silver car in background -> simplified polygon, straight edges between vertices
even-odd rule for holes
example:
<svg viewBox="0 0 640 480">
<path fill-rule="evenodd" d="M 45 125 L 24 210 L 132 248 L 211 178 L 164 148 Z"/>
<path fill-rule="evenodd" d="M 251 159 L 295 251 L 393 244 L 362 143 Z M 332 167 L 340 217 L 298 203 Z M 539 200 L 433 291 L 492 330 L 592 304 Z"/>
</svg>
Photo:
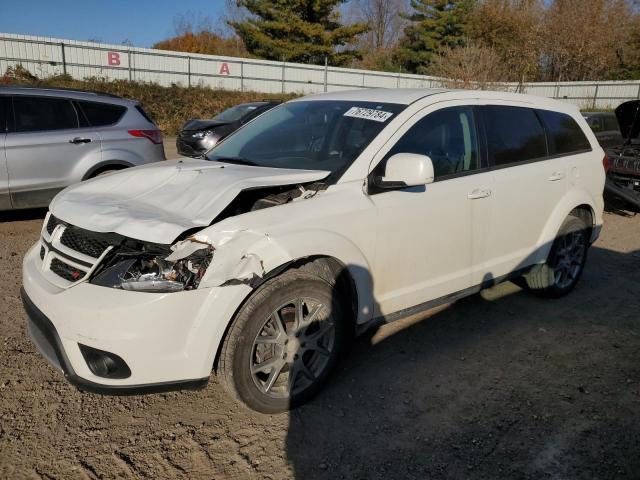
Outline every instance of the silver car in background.
<svg viewBox="0 0 640 480">
<path fill-rule="evenodd" d="M 0 210 L 18 209 L 47 206 L 56 193 L 69 185 L 109 172 L 165 159 L 161 132 L 137 102 L 112 95 L 73 90 L 24 87 L 0 87 Z"/>
</svg>

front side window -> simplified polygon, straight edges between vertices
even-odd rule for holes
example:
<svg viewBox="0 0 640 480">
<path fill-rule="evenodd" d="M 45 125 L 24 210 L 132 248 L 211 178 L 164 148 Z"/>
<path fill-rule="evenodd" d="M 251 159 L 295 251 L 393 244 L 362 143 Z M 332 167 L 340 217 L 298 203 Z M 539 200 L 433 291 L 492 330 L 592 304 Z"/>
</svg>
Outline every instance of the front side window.
<svg viewBox="0 0 640 480">
<path fill-rule="evenodd" d="M 388 153 L 386 158 L 398 153 L 414 153 L 428 156 L 432 161 L 434 168 L 435 178 L 443 177 L 477 169 L 479 165 L 475 125 L 472 107 L 463 106 L 445 108 L 434 112 L 424 117 L 411 127 Z"/>
<path fill-rule="evenodd" d="M 607 115 L 604 120 L 604 129 L 608 131 L 619 131 L 619 126 L 616 117 L 613 115 Z"/>
<path fill-rule="evenodd" d="M 547 130 L 550 155 L 561 155 L 574 153 L 591 149 L 589 142 L 581 128 L 571 116 L 566 114 L 552 111 L 542 110 L 536 111 L 545 125 Z"/>
<path fill-rule="evenodd" d="M 491 166 L 502 166 L 530 160 L 546 158 L 547 154 L 545 135 L 543 128 L 534 111 L 528 108 L 508 106 L 497 106 L 491 105 L 482 107 L 487 143 L 489 161 Z"/>
<path fill-rule="evenodd" d="M 367 102 L 317 100 L 287 103 L 268 111 L 230 136 L 206 154 L 207 160 L 241 163 L 267 167 L 318 170 L 330 170 L 335 177 L 344 172 L 364 149 L 398 113 L 404 109 L 405 105 Z"/>
<path fill-rule="evenodd" d="M 15 117 L 15 128 L 17 132 L 29 132 L 55 130 L 71 129 L 78 128 L 78 120 L 76 112 L 70 100 L 48 97 L 30 97 L 29 96 L 13 96 L 14 113 Z"/>
</svg>

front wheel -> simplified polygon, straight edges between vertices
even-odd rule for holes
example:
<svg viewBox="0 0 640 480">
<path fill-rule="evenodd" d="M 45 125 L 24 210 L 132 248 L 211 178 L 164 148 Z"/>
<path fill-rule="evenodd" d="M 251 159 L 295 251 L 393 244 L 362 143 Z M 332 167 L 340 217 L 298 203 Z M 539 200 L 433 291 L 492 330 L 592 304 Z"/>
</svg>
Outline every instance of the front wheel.
<svg viewBox="0 0 640 480">
<path fill-rule="evenodd" d="M 292 270 L 268 281 L 258 289 L 239 311 L 226 338 L 220 357 L 219 370 L 223 383 L 233 396 L 252 409 L 264 413 L 276 413 L 288 410 L 309 400 L 319 391 L 335 366 L 349 339 L 349 323 L 345 317 L 342 302 L 335 290 L 329 283 L 308 273 Z"/>
<path fill-rule="evenodd" d="M 548 297 L 559 298 L 571 292 L 576 285 L 583 271 L 586 260 L 589 243 L 589 228 L 583 219 L 573 216 L 569 216 L 562 225 L 552 245 L 545 264 L 537 265 L 528 273 L 521 278 L 518 284 L 522 284 L 534 292 Z"/>
</svg>

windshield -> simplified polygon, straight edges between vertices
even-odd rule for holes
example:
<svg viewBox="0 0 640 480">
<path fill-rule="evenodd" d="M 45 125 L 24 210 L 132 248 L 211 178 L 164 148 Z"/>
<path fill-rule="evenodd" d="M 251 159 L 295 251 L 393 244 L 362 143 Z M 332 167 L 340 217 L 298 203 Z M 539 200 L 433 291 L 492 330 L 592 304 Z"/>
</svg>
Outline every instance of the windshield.
<svg viewBox="0 0 640 480">
<path fill-rule="evenodd" d="M 224 122 L 233 122 L 237 121 L 241 119 L 246 115 L 251 113 L 255 111 L 262 104 L 242 104 L 230 108 L 213 117 L 213 120 Z"/>
<path fill-rule="evenodd" d="M 284 104 L 265 113 L 226 139 L 206 154 L 208 160 L 228 161 L 268 167 L 297 169 L 326 170 L 340 175 L 389 122 L 396 115 L 406 107 L 404 105 L 346 101 L 301 101 Z"/>
</svg>

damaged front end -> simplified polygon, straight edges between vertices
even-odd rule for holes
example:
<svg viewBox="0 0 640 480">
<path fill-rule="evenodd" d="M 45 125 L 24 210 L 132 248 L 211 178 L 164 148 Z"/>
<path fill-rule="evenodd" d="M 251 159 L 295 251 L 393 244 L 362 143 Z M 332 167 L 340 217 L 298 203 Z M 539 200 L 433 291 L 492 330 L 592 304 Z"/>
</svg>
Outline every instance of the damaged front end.
<svg viewBox="0 0 640 480">
<path fill-rule="evenodd" d="M 211 245 L 194 243 L 200 248 L 194 248 L 190 254 L 177 258 L 172 257 L 173 252 L 171 248 L 163 245 L 146 244 L 142 243 L 136 248 L 125 244 L 113 250 L 90 280 L 92 284 L 131 291 L 166 293 L 197 289 L 211 261 L 214 249 Z"/>
</svg>

